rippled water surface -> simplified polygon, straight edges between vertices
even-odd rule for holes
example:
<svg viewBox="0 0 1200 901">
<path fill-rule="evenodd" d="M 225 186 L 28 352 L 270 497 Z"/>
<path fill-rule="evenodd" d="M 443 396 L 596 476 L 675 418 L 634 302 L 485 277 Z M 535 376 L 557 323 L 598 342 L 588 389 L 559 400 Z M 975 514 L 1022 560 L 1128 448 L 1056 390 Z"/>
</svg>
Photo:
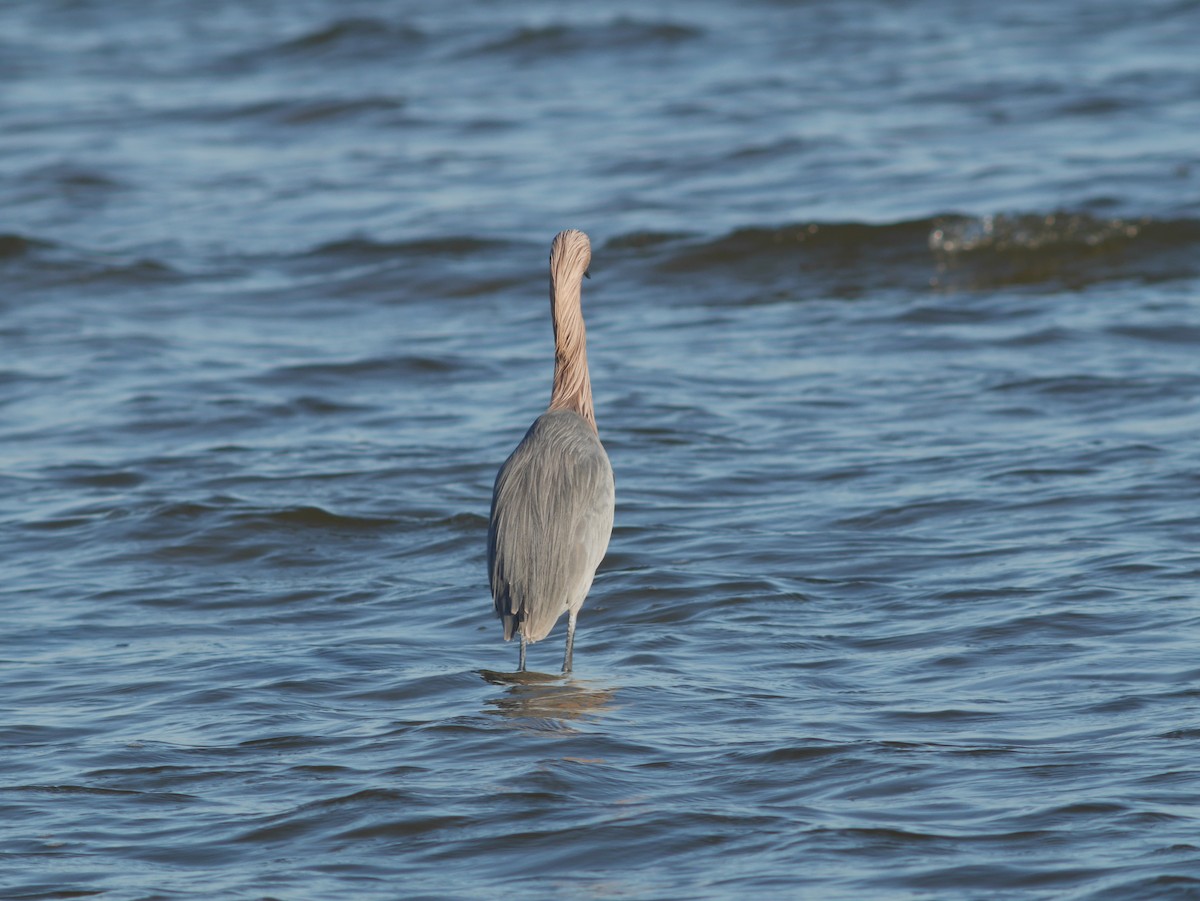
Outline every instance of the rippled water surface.
<svg viewBox="0 0 1200 901">
<path fill-rule="evenodd" d="M 1200 8 L 1193 2 L 944 3 L 426 4 L 33 0 L 0 5 L 0 605 L 0 897 L 7 899 L 773 898 L 1200 899 L 1200 66 Z M 595 254 L 584 296 L 599 428 L 617 474 L 617 528 L 580 622 L 573 679 L 558 676 L 564 627 L 532 649 L 523 677 L 492 613 L 485 572 L 487 512 L 495 470 L 548 400 L 552 356 L 545 269 L 550 237 L 568 225 L 590 232 Z"/>
</svg>

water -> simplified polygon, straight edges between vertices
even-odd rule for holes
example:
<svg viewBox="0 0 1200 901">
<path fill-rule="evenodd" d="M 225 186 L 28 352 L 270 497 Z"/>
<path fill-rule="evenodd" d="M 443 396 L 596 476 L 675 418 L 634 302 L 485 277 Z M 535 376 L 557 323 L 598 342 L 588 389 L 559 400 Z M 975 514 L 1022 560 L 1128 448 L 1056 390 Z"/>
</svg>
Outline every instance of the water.
<svg viewBox="0 0 1200 901">
<path fill-rule="evenodd" d="M 0 550 L 4 564 L 0 670 L 0 895 L 6 899 L 347 898 L 1200 898 L 1200 416 L 1199 9 L 1194 2 L 731 4 L 404 4 L 49 0 L 0 6 Z M 596 250 L 585 297 L 598 422 L 618 477 L 614 541 L 580 620 L 573 678 L 510 675 L 517 658 L 491 614 L 483 560 L 493 473 L 548 399 L 552 353 L 544 266 L 551 236 L 568 225 L 589 230 Z M 529 652 L 533 670 L 557 673 L 563 626 Z"/>
</svg>

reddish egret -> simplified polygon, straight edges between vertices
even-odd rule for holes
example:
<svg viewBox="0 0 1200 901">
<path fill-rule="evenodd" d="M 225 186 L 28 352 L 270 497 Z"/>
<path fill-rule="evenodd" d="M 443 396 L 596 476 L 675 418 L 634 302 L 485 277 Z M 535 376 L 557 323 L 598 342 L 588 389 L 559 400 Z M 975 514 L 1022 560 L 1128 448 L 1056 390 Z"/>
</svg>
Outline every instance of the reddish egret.
<svg viewBox="0 0 1200 901">
<path fill-rule="evenodd" d="M 569 615 L 563 673 L 571 672 L 574 634 L 578 615 L 609 542 L 614 515 L 614 478 L 608 458 L 598 437 L 586 353 L 586 334 L 581 308 L 581 286 L 591 260 L 590 239 L 580 230 L 565 230 L 556 235 L 550 253 L 550 295 L 555 347 L 555 367 L 549 409 L 535 421 L 496 475 L 491 508 L 488 547 L 489 578 L 496 614 L 502 619 L 505 641 L 520 634 L 519 671 L 526 669 L 526 644 L 544 639 L 564 612 Z"/>
</svg>

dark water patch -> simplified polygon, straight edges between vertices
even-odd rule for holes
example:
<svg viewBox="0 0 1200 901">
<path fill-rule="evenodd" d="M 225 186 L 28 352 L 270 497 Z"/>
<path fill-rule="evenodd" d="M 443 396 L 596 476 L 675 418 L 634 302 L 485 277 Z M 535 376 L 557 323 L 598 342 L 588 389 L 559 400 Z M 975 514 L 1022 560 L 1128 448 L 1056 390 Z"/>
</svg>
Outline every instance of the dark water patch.
<svg viewBox="0 0 1200 901">
<path fill-rule="evenodd" d="M 1035 347 L 1048 345 L 1065 344 L 1073 337 L 1070 332 L 1060 327 L 1050 326 L 1051 327 L 1038 328 L 1003 339 L 1000 343 L 1014 347 Z"/>
<path fill-rule="evenodd" d="M 1151 876 L 1131 880 L 1115 882 L 1109 886 L 1087 895 L 1088 899 L 1096 901 L 1159 901 L 1159 899 L 1191 899 L 1200 896 L 1200 879 L 1187 873 Z M 1189 869 L 1195 864 L 1188 862 L 1178 864 Z"/>
<path fill-rule="evenodd" d="M 60 200 L 75 209 L 99 208 L 107 203 L 114 202 L 119 194 L 129 188 L 125 183 L 97 169 L 70 163 L 61 162 L 32 168 L 21 180 L 20 197 L 23 202 L 36 202 L 46 199 Z M 0 235 L 0 258 L 4 257 L 3 245 L 4 237 Z"/>
<path fill-rule="evenodd" d="M 17 235 L 2 235 L 0 239 L 0 262 L 10 283 L 23 288 L 70 286 L 75 287 L 108 287 L 161 284 L 179 281 L 185 276 L 165 261 L 136 255 L 89 250 Z"/>
<path fill-rule="evenodd" d="M 278 526 L 295 527 L 303 529 L 355 532 L 362 531 L 375 531 L 397 525 L 394 520 L 357 516 L 338 515 L 317 507 L 297 507 L 289 509 L 257 513 L 242 513 L 234 521 L 239 527 L 253 530 L 259 528 L 270 528 Z"/>
<path fill-rule="evenodd" d="M 15 748 L 41 746 L 83 736 L 88 732 L 87 728 L 79 726 L 52 726 L 33 723 L 9 722 L 0 725 L 0 738 L 5 744 Z"/>
<path fill-rule="evenodd" d="M 984 250 L 999 253 L 1010 251 L 1035 252 L 1046 248 L 1064 251 L 1091 248 L 1099 249 L 1136 238 L 1149 223 L 1129 222 L 1117 219 L 1101 220 L 1087 214 L 1054 213 L 1046 215 L 1027 214 L 990 216 L 981 218 L 963 217 L 945 217 L 937 220 L 937 227 L 930 235 L 930 247 L 936 253 L 949 256 Z"/>
<path fill-rule="evenodd" d="M 55 901 L 59 899 L 86 898 L 99 896 L 108 893 L 107 889 L 92 890 L 63 887 L 60 880 L 44 882 L 37 881 L 18 886 L 14 886 L 12 898 L 16 901 Z"/>
<path fill-rule="evenodd" d="M 1086 213 L 1062 213 L 1001 215 L 982 217 L 938 217 L 929 235 L 929 246 L 940 266 L 939 283 L 951 287 L 962 284 L 976 288 L 1058 282 L 1071 289 L 1107 280 L 1132 278 L 1160 281 L 1191 278 L 1197 274 L 1197 250 L 1200 246 L 1200 220 L 1100 219 Z"/>
<path fill-rule="evenodd" d="M 355 237 L 326 243 L 305 252 L 304 257 L 319 257 L 358 263 L 401 258 L 415 258 L 419 260 L 443 256 L 476 258 L 481 254 L 494 252 L 513 247 L 511 243 L 464 235 L 396 242 L 383 242 L 364 237 Z"/>
<path fill-rule="evenodd" d="M 95 522 L 94 517 L 82 516 L 66 516 L 64 517 L 55 517 L 22 524 L 22 528 L 33 531 L 55 532 L 76 529 L 91 525 Z"/>
<path fill-rule="evenodd" d="M 666 273 L 710 273 L 717 270 L 750 275 L 755 285 L 769 284 L 789 275 L 794 280 L 810 278 L 823 280 L 822 286 L 839 295 L 859 295 L 870 285 L 880 286 L 899 277 L 909 283 L 926 283 L 929 258 L 923 247 L 931 224 L 928 220 L 880 226 L 853 223 L 796 225 L 777 228 L 750 228 L 740 229 L 715 240 L 694 243 L 678 249 L 659 264 Z"/>
<path fill-rule="evenodd" d="M 700 28 L 687 24 L 647 21 L 623 17 L 619 17 L 606 23 L 583 26 L 569 25 L 551 25 L 536 27 L 523 27 L 498 40 L 487 42 L 471 51 L 471 55 L 502 55 L 533 59 L 541 61 L 588 52 L 624 52 L 641 49 L 661 49 L 700 38 L 704 34 Z"/>
<path fill-rule="evenodd" d="M 748 764 L 771 766 L 786 765 L 818 760 L 828 757 L 840 757 L 855 746 L 818 740 L 804 744 L 778 748 L 767 751 L 758 751 L 740 755 L 742 760 Z"/>
<path fill-rule="evenodd" d="M 281 565 L 308 567 L 320 564 L 332 550 L 332 546 L 315 546 L 314 541 L 379 540 L 398 527 L 397 521 L 386 518 L 335 514 L 318 507 L 261 508 L 230 497 L 225 501 L 177 503 L 137 512 L 126 510 L 119 514 L 125 521 L 119 529 L 130 544 L 117 560 L 203 561 L 230 564 L 275 560 Z"/>
<path fill-rule="evenodd" d="M 415 817 L 408 815 L 400 819 L 369 824 L 348 829 L 336 835 L 337 840 L 348 842 L 378 842 L 387 845 L 394 845 L 398 849 L 406 848 L 409 841 L 418 840 L 425 836 L 449 835 L 471 823 L 472 819 L 465 815 L 453 816 L 436 814 L 423 817 Z"/>
<path fill-rule="evenodd" d="M 1173 730 L 1158 737 L 1173 740 L 1200 740 L 1200 727 L 1188 728 Z"/>
<path fill-rule="evenodd" d="M 288 264 L 304 273 L 319 274 L 323 280 L 323 291 L 340 297 L 361 296 L 383 302 L 403 304 L 456 297 L 466 299 L 495 293 L 502 294 L 515 285 L 525 282 L 537 269 L 525 263 L 515 274 L 512 266 L 523 257 L 517 246 L 509 242 L 469 236 L 447 236 L 410 241 L 389 242 L 363 237 L 353 237 L 322 244 L 293 257 Z M 431 264 L 437 260 L 456 264 L 431 277 Z"/>
<path fill-rule="evenodd" d="M 53 243 L 16 234 L 0 234 L 0 260 L 24 257 L 38 251 L 48 251 L 54 248 Z"/>
<path fill-rule="evenodd" d="M 605 251 L 637 251 L 655 248 L 660 245 L 684 240 L 697 237 L 694 233 L 682 232 L 664 232 L 640 231 L 614 236 L 605 243 L 604 247 Z"/>
<path fill-rule="evenodd" d="M 1114 376 L 1092 373 L 1064 373 L 1002 382 L 987 387 L 989 393 L 1029 397 L 1040 410 L 1072 410 L 1106 419 L 1111 418 L 1113 409 L 1124 409 L 1125 405 L 1141 403 L 1152 405 L 1171 398 L 1180 399 L 1200 386 L 1200 375 L 1172 374 L 1150 377 L 1135 375 Z M 1136 448 L 1100 448 L 1088 452 L 1085 457 L 1111 463 L 1114 459 L 1161 453 L 1161 449 L 1147 445 Z"/>
<path fill-rule="evenodd" d="M 447 527 L 471 534 L 479 534 L 480 530 L 486 527 L 488 519 L 483 513 L 457 513 L 452 516 L 445 518 L 437 517 L 426 521 L 429 526 Z"/>
<path fill-rule="evenodd" d="M 215 121 L 238 119 L 252 120 L 262 124 L 265 129 L 274 126 L 311 126 L 328 127 L 341 123 L 348 124 L 360 120 L 370 120 L 384 124 L 398 124 L 407 103 L 401 98 L 384 96 L 353 97 L 317 96 L 298 99 L 270 100 L 230 109 L 213 110 L 207 117 Z M 196 114 L 193 110 L 188 116 L 195 118 Z"/>
<path fill-rule="evenodd" d="M 1110 334 L 1152 342 L 1184 345 L 1190 347 L 1200 347 L 1200 326 L 1181 321 L 1173 324 L 1140 326 L 1134 325 L 1118 325 L 1109 328 Z"/>
<path fill-rule="evenodd" d="M 1194 220 L 1102 220 L 1085 213 L 975 217 L 948 216 L 878 225 L 859 223 L 814 223 L 780 227 L 739 229 L 715 240 L 691 241 L 677 234 L 632 235 L 612 240 L 614 249 L 634 248 L 650 252 L 663 245 L 656 255 L 660 271 L 677 276 L 689 272 L 746 277 L 759 289 L 792 280 L 791 294 L 806 292 L 805 283 L 838 296 L 856 297 L 871 289 L 944 290 L 980 290 L 1039 284 L 1059 285 L 1074 290 L 1088 284 L 1118 279 L 1176 280 L 1194 277 L 1200 270 L 1200 223 Z"/>
<path fill-rule="evenodd" d="M 1099 95 L 1072 100 L 1062 105 L 1058 111 L 1064 116 L 1102 117 L 1109 116 L 1135 107 L 1137 103 L 1136 99 L 1109 95 Z"/>
<path fill-rule="evenodd" d="M 764 160 L 768 161 L 775 158 L 785 158 L 806 151 L 810 148 L 810 143 L 793 137 L 762 144 L 753 144 L 741 147 L 729 155 L 728 159 L 735 162 Z"/>
<path fill-rule="evenodd" d="M 988 623 L 972 630 L 973 640 L 990 642 L 1000 639 L 1017 639 L 1032 640 L 1058 636 L 1066 640 L 1099 637 L 1121 633 L 1131 625 L 1129 617 L 1116 617 L 1103 613 L 1095 613 L 1079 610 L 1061 610 L 1042 613 L 1014 615 L 1001 622 Z"/>
<path fill-rule="evenodd" d="M 606 815 L 596 812 L 585 815 L 577 827 L 581 835 L 596 852 L 595 863 L 586 866 L 583 872 L 602 878 L 605 870 L 602 860 L 621 859 L 628 866 L 644 866 L 666 857 L 702 853 L 741 843 L 754 843 L 773 828 L 780 828 L 780 818 L 744 816 L 695 812 L 688 818 L 694 828 L 684 831 L 671 828 L 670 818 L 636 805 L 627 811 Z M 570 866 L 573 853 L 559 842 L 557 829 L 518 828 L 499 834 L 483 836 L 477 843 L 500 861 L 497 874 L 509 878 L 525 874 L 522 858 L 534 855 L 546 859 L 549 867 L 560 868 Z M 455 849 L 452 845 L 436 852 L 436 859 L 448 859 Z"/>
<path fill-rule="evenodd" d="M 1000 482 L 1012 482 L 1017 484 L 1028 483 L 1058 483 L 1064 480 L 1084 478 L 1095 474 L 1095 470 L 1091 468 L 1058 469 L 1050 468 L 1043 469 L 1033 468 L 1015 468 L 994 473 L 985 477 L 990 480 Z"/>
<path fill-rule="evenodd" d="M 74 795 L 93 796 L 108 799 L 133 802 L 139 804 L 190 804 L 201 800 L 198 796 L 172 791 L 144 791 L 75 785 L 19 785 L 8 787 L 0 787 L 0 796 L 9 793 L 32 793 L 70 796 Z"/>
<path fill-rule="evenodd" d="M 402 383 L 412 380 L 442 379 L 448 377 L 463 377 L 471 373 L 478 373 L 483 369 L 478 362 L 458 355 L 431 356 L 415 354 L 399 357 L 349 360 L 342 362 L 314 363 L 282 366 L 257 377 L 253 381 L 266 385 L 290 386 L 303 385 L 310 389 L 320 386 L 355 385 L 365 381 L 390 380 Z"/>
<path fill-rule="evenodd" d="M 989 308 L 972 307 L 957 303 L 951 304 L 921 304 L 910 307 L 895 318 L 899 322 L 916 325 L 965 325 L 986 323 L 995 319 L 995 312 Z"/>
<path fill-rule="evenodd" d="M 124 187 L 122 182 L 100 172 L 71 166 L 55 166 L 37 170 L 34 174 L 52 181 L 68 193 L 115 190 Z"/>
<path fill-rule="evenodd" d="M 462 313 L 475 309 L 473 301 L 479 298 L 489 302 L 499 297 L 511 296 L 514 290 L 530 292 L 538 267 L 521 262 L 521 254 L 507 249 L 503 242 L 454 238 L 392 243 L 360 239 L 331 242 L 268 264 L 303 284 L 299 294 L 305 304 L 331 318 L 338 312 L 331 300 L 389 305 L 441 305 L 452 299 L 467 301 Z M 260 293 L 257 307 L 264 310 L 282 302 L 296 303 L 297 292 L 294 287 L 285 290 L 270 288 Z M 433 275 L 432 262 L 441 257 L 459 262 Z"/>
<path fill-rule="evenodd" d="M 377 408 L 370 404 L 356 402 L 351 398 L 338 398 L 306 394 L 285 400 L 261 398 L 253 401 L 243 393 L 232 395 L 211 395 L 182 404 L 177 391 L 166 395 L 144 395 L 126 399 L 124 406 L 127 411 L 129 429 L 144 434 L 191 433 L 198 438 L 210 432 L 253 431 L 275 428 L 290 420 L 308 423 L 317 418 L 341 419 L 375 412 Z M 315 373 L 312 382 L 304 386 L 312 390 L 327 390 Z M 301 383 L 293 381 L 279 386 L 295 390 Z M 259 382 L 270 381 L 268 376 L 257 378 Z M 237 387 L 244 388 L 244 380 L 237 380 Z"/>
<path fill-rule="evenodd" d="M 292 400 L 279 409 L 281 413 L 299 416 L 340 416 L 344 414 L 370 412 L 378 409 L 372 405 L 342 401 L 336 401 L 329 398 L 305 395 Z"/>
<path fill-rule="evenodd" d="M 1083 884 L 1107 876 L 1110 869 L 1102 866 L 1090 867 L 1071 866 L 1067 867 L 1053 864 L 1005 865 L 998 864 L 982 866 L 927 867 L 908 876 L 893 877 L 883 882 L 896 882 L 912 891 L 962 891 L 965 886 L 987 885 L 990 892 L 1025 890 L 1062 890 L 1070 886 Z"/>
<path fill-rule="evenodd" d="M 310 49 L 347 45 L 355 54 L 363 51 L 363 42 L 385 37 L 392 41 L 399 38 L 407 42 L 419 40 L 422 36 L 421 31 L 413 26 L 369 18 L 345 18 L 337 21 L 325 27 L 279 45 L 278 49 L 283 51 L 294 50 L 303 52 Z"/>
<path fill-rule="evenodd" d="M 428 37 L 420 29 L 409 23 L 370 17 L 348 17 L 335 20 L 282 41 L 233 54 L 223 59 L 219 70 L 268 70 L 279 64 L 296 66 L 303 65 L 338 63 L 357 65 L 386 58 L 394 53 L 410 53 L 424 43 Z"/>
<path fill-rule="evenodd" d="M 50 468 L 44 472 L 49 477 L 64 484 L 77 487 L 108 489 L 121 489 L 134 488 L 144 483 L 146 479 L 145 474 L 129 470 L 82 466 Z"/>
<path fill-rule="evenodd" d="M 932 520 L 941 520 L 946 517 L 953 519 L 958 516 L 976 515 L 990 508 L 997 509 L 995 504 L 980 498 L 954 498 L 943 500 L 911 503 L 887 508 L 874 510 L 842 520 L 838 526 L 856 529 L 879 529 L 890 530 L 900 527 L 915 527 Z"/>
</svg>

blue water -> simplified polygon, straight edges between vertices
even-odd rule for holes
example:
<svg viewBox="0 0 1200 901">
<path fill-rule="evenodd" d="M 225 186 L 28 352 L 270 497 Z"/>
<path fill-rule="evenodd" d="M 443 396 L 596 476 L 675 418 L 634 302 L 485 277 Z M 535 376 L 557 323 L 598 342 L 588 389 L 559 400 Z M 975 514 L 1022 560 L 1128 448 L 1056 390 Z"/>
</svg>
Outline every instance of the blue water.
<svg viewBox="0 0 1200 901">
<path fill-rule="evenodd" d="M 48 0 L 0 5 L 0 769 L 0 899 L 625 898 L 1200 899 L 1200 321 L 1200 7 L 1194 2 L 730 4 L 409 4 Z M 485 567 L 488 507 L 495 470 L 548 402 L 553 353 L 546 288 L 549 240 L 565 226 L 591 234 L 594 260 L 583 292 L 597 420 L 617 477 L 616 530 L 578 626 L 573 678 L 559 677 L 564 627 L 532 648 L 525 677 L 492 614 Z"/>
</svg>

